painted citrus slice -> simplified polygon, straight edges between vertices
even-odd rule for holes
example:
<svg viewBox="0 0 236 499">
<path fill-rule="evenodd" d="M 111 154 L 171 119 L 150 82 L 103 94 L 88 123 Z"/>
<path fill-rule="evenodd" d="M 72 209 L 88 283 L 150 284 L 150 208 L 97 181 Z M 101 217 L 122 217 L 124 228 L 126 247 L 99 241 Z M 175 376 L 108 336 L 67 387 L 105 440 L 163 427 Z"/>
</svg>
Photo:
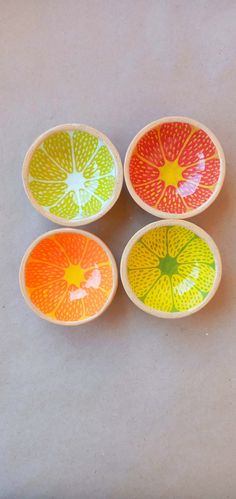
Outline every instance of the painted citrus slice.
<svg viewBox="0 0 236 499">
<path fill-rule="evenodd" d="M 187 118 L 165 118 L 145 127 L 133 140 L 128 150 L 125 162 L 125 174 L 127 185 L 131 194 L 139 205 L 151 213 L 161 217 L 175 217 L 187 218 L 206 208 L 216 197 L 223 183 L 225 163 L 222 149 L 218 141 L 211 131 L 199 123 Z"/>
<path fill-rule="evenodd" d="M 91 128 L 80 125 L 62 125 L 43 134 L 31 147 L 25 158 L 23 169 L 23 178 L 26 191 L 34 205 L 41 213 L 59 223 L 69 221 L 68 225 L 78 225 L 89 222 L 105 213 L 115 202 L 120 192 L 122 181 L 122 169 L 119 156 L 115 148 L 104 135 Z"/>
<path fill-rule="evenodd" d="M 197 308 L 202 307 L 212 292 L 219 275 L 219 266 L 218 251 L 214 246 L 213 240 L 204 237 L 205 232 L 193 225 L 186 222 L 170 222 L 151 224 L 140 231 L 140 237 L 134 236 L 134 242 L 130 241 L 127 246 L 122 257 L 121 270 L 122 279 L 126 290 L 131 298 L 135 297 L 135 303 L 143 309 L 148 311 L 153 310 L 155 316 L 160 312 L 167 316 L 176 315 L 191 312 Z"/>
<path fill-rule="evenodd" d="M 116 286 L 116 269 L 114 261 L 109 251 L 102 242 L 90 234 L 82 231 L 76 231 L 72 229 L 67 229 L 63 231 L 53 231 L 45 235 L 35 242 L 23 260 L 21 271 L 21 284 L 23 292 L 29 302 L 46 318 L 54 322 L 73 323 L 79 323 L 94 318 L 102 312 L 112 299 Z"/>
</svg>

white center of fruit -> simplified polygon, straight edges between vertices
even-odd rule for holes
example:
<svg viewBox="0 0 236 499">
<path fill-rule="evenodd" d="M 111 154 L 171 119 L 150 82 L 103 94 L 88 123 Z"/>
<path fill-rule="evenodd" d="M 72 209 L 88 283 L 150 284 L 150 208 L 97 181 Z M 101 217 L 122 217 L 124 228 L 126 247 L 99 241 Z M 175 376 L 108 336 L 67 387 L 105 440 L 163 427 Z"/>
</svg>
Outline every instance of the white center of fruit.
<svg viewBox="0 0 236 499">
<path fill-rule="evenodd" d="M 66 182 L 68 186 L 68 189 L 69 191 L 74 190 L 78 190 L 83 187 L 84 183 L 84 179 L 85 181 L 83 174 L 79 172 L 73 172 L 73 173 L 68 175 Z"/>
</svg>

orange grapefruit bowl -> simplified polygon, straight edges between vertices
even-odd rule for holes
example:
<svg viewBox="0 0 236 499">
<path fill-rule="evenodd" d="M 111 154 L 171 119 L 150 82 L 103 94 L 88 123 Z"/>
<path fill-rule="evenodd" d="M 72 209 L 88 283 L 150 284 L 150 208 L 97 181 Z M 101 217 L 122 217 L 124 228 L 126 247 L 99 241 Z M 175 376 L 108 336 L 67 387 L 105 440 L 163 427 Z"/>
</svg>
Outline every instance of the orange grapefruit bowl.
<svg viewBox="0 0 236 499">
<path fill-rule="evenodd" d="M 42 318 L 54 323 L 66 325 L 78 325 L 96 318 L 109 306 L 115 294 L 117 286 L 117 270 L 115 260 L 107 246 L 97 237 L 88 232 L 74 229 L 60 229 L 46 233 L 33 242 L 24 255 L 20 270 L 20 287 L 27 304 Z"/>
<path fill-rule="evenodd" d="M 161 218 L 188 218 L 202 212 L 212 203 L 219 193 L 223 183 L 225 172 L 225 160 L 223 150 L 215 135 L 207 128 L 197 121 L 183 117 L 167 117 L 156 121 L 148 125 L 139 132 L 130 144 L 126 155 L 124 168 L 126 184 L 131 195 L 140 206 L 147 211 Z"/>
</svg>

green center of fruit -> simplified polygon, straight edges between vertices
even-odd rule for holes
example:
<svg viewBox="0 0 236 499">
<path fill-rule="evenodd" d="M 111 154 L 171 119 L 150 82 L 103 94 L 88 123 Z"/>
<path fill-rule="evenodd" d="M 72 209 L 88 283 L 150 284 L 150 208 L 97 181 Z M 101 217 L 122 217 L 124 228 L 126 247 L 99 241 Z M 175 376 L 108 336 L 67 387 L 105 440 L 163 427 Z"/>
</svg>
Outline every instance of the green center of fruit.
<svg viewBox="0 0 236 499">
<path fill-rule="evenodd" d="M 162 274 L 166 274 L 170 276 L 177 273 L 178 271 L 178 266 L 176 258 L 171 257 L 171 256 L 168 255 L 166 256 L 160 260 L 160 262 L 159 266 L 162 273 Z"/>
</svg>

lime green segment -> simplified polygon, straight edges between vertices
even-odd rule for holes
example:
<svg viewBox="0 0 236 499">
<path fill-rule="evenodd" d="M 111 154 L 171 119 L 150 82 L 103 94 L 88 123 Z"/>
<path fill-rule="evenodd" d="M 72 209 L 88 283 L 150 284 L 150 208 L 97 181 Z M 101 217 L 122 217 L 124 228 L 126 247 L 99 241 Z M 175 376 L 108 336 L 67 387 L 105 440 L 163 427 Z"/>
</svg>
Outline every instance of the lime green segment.
<svg viewBox="0 0 236 499">
<path fill-rule="evenodd" d="M 96 215 L 102 211 L 114 194 L 116 179 L 116 166 L 114 158 L 107 146 L 95 136 L 86 131 L 78 130 L 72 130 L 67 132 L 56 132 L 45 139 L 35 151 L 30 162 L 28 183 L 30 191 L 37 202 L 51 213 L 63 219 L 81 219 Z"/>
<path fill-rule="evenodd" d="M 78 200 L 75 191 L 71 191 L 65 195 L 55 206 L 50 209 L 50 213 L 51 213 L 59 217 L 64 218 L 72 219 L 77 215 L 79 214 L 80 210 L 78 203 Z"/>
<path fill-rule="evenodd" d="M 29 185 L 32 193 L 34 197 L 40 205 L 46 206 L 50 206 L 54 204 L 61 199 L 61 198 L 65 193 L 67 189 L 67 184 L 63 182 L 56 182 L 52 183 L 40 181 L 31 181 Z"/>
<path fill-rule="evenodd" d="M 115 184 L 115 179 L 113 176 L 109 176 L 96 180 L 90 180 L 85 182 L 84 184 L 85 188 L 89 189 L 90 191 L 92 190 L 96 196 L 98 196 L 101 200 L 106 201 L 111 197 L 114 190 Z"/>
<path fill-rule="evenodd" d="M 147 306 L 163 312 L 179 312 L 191 309 L 200 304 L 211 290 L 215 279 L 215 262 L 213 253 L 206 242 L 190 230 L 180 226 L 165 226 L 152 229 L 145 234 L 133 245 L 128 256 L 128 281 L 135 295 Z"/>
<path fill-rule="evenodd" d="M 75 159 L 76 169 L 78 172 L 82 172 L 86 166 L 90 161 L 95 152 L 98 148 L 99 141 L 97 137 L 93 136 L 89 133 L 84 131 L 77 131 L 77 130 L 73 132 L 74 157 Z"/>
<path fill-rule="evenodd" d="M 37 149 L 33 155 L 30 164 L 29 172 L 31 176 L 35 179 L 40 180 L 51 180 L 55 181 L 64 180 L 67 178 L 67 173 L 55 164 L 42 149 Z"/>
<path fill-rule="evenodd" d="M 71 140 L 69 133 L 65 132 L 58 132 L 52 135 L 51 135 L 43 142 L 42 146 L 45 151 L 49 154 L 51 159 L 55 161 L 56 163 L 68 173 L 72 173 L 73 171 L 72 149 L 72 145 Z"/>
<path fill-rule="evenodd" d="M 85 168 L 84 173 L 85 178 L 88 179 L 95 176 L 103 176 L 111 172 L 111 171 L 114 166 L 114 161 L 113 157 L 108 148 L 104 145 L 99 148 L 99 149 L 94 158 L 89 165 Z"/>
</svg>

